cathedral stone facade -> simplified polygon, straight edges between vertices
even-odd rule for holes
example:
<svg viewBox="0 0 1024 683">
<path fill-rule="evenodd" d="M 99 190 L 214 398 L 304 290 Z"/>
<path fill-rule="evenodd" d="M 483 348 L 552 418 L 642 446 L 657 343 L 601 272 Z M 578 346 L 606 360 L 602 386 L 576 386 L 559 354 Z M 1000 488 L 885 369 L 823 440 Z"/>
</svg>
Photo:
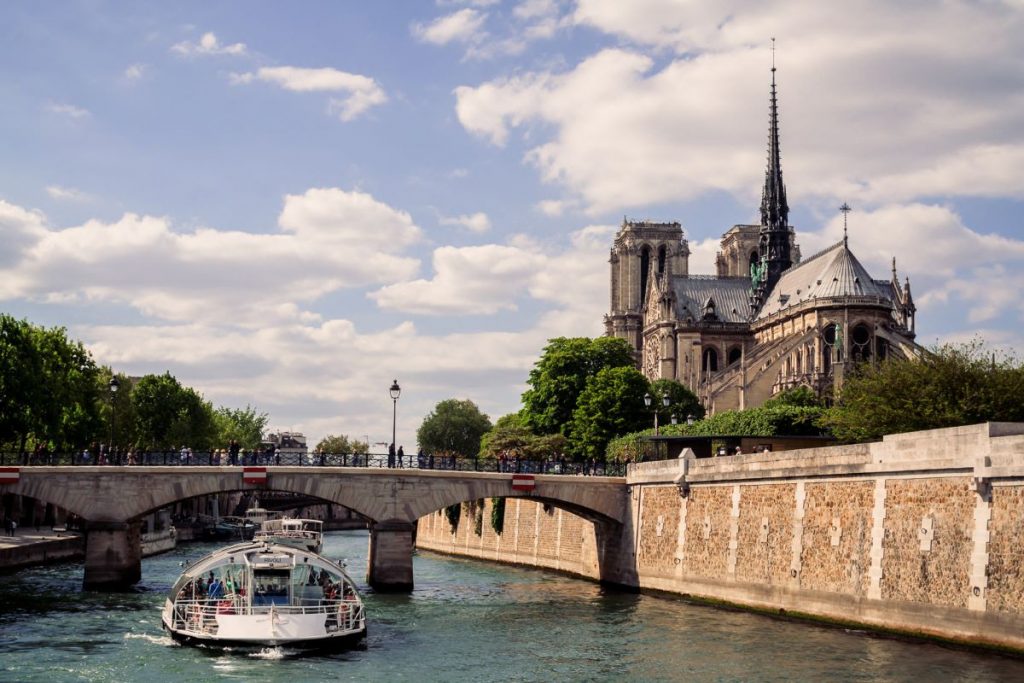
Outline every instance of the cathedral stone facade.
<svg viewBox="0 0 1024 683">
<path fill-rule="evenodd" d="M 832 395 L 850 364 L 915 354 L 915 310 L 908 278 L 902 285 L 897 276 L 894 258 L 891 279 L 874 280 L 850 250 L 844 228 L 843 240 L 802 261 L 794 230 L 788 223 L 789 208 L 781 170 L 775 71 L 772 67 L 768 160 L 762 197 L 760 225 L 736 225 L 724 233 L 714 275 L 689 274 L 689 247 L 680 224 L 624 220 L 611 249 L 610 312 L 605 318 L 606 334 L 627 339 L 635 350 L 641 370 L 650 379 L 674 379 L 692 389 L 710 412 L 758 406 L 780 391 L 803 385 L 826 397 Z"/>
</svg>

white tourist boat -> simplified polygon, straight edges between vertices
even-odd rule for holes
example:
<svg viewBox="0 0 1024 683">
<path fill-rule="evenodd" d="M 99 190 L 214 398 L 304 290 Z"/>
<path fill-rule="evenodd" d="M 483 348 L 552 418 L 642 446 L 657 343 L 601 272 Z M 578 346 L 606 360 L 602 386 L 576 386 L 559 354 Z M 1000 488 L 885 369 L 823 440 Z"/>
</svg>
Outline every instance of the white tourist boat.
<svg viewBox="0 0 1024 683">
<path fill-rule="evenodd" d="M 269 519 L 263 522 L 253 539 L 266 542 L 288 545 L 316 553 L 320 552 L 322 545 L 323 522 L 319 520 L 283 518 L 281 519 Z"/>
<path fill-rule="evenodd" d="M 342 649 L 358 644 L 366 635 L 364 608 L 353 582 L 341 565 L 310 551 L 289 545 L 269 543 L 256 540 L 220 549 L 190 564 L 170 591 L 162 612 L 163 625 L 173 638 L 181 643 L 217 647 L 327 649 Z"/>
</svg>

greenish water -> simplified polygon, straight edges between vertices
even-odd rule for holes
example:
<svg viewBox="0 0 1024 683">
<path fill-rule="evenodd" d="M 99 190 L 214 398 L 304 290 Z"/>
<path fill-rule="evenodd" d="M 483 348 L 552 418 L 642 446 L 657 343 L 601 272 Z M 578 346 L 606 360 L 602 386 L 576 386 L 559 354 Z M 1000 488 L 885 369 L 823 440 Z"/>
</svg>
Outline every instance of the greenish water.
<svg viewBox="0 0 1024 683">
<path fill-rule="evenodd" d="M 668 599 L 604 592 L 592 584 L 555 575 L 423 554 L 415 557 L 415 591 L 409 595 L 375 594 L 363 586 L 370 630 L 365 649 L 329 656 L 296 656 L 277 650 L 248 655 L 176 646 L 161 630 L 159 611 L 166 591 L 179 574 L 181 560 L 198 558 L 216 546 L 189 545 L 143 562 L 143 592 L 117 595 L 82 593 L 82 567 L 66 565 L 28 570 L 0 578 L 0 681 L 147 681 L 325 681 L 903 681 L 1024 681 L 1024 661 L 924 644 L 877 638 L 861 633 L 775 620 L 757 615 L 692 605 Z M 352 577 L 362 583 L 367 547 L 366 532 L 339 532 L 326 536 L 325 555 L 348 558 Z"/>
</svg>

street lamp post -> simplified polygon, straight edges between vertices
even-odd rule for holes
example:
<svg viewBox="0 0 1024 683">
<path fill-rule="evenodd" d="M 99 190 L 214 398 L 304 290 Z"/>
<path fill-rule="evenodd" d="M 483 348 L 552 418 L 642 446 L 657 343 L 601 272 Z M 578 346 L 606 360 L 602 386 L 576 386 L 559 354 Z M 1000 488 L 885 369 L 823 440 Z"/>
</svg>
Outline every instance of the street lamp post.
<svg viewBox="0 0 1024 683">
<path fill-rule="evenodd" d="M 110 453 L 109 456 L 112 460 L 114 447 L 113 445 L 115 432 L 116 418 L 116 395 L 119 389 L 119 381 L 115 374 L 110 380 L 108 384 L 111 396 L 111 420 L 109 446 Z"/>
<path fill-rule="evenodd" d="M 659 435 L 659 410 L 656 406 L 654 410 L 654 424 L 655 436 Z M 644 402 L 646 407 L 651 408 L 653 401 L 653 399 L 650 393 L 645 393 Z M 666 395 L 662 397 L 662 405 L 667 409 L 671 404 L 670 398 Z"/>
<path fill-rule="evenodd" d="M 389 390 L 391 398 L 393 399 L 393 428 L 391 445 L 389 448 L 389 453 L 393 456 L 396 451 L 396 428 L 397 406 L 397 401 L 401 393 L 401 389 L 396 379 L 395 379 Z"/>
</svg>

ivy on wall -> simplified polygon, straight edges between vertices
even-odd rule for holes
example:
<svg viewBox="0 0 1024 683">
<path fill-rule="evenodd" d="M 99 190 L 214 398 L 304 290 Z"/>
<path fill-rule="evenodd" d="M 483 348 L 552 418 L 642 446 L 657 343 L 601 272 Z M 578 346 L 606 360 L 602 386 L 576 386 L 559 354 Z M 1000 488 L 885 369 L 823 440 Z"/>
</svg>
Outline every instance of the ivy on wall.
<svg viewBox="0 0 1024 683">
<path fill-rule="evenodd" d="M 503 531 L 505 514 L 505 498 L 492 498 L 491 519 L 490 519 L 492 528 L 497 535 L 501 535 Z"/>
<path fill-rule="evenodd" d="M 461 515 L 461 504 L 455 504 L 445 508 L 444 511 L 445 516 L 449 524 L 451 533 L 455 534 L 457 531 Z"/>
<path fill-rule="evenodd" d="M 485 503 L 484 499 L 480 499 L 475 501 L 473 510 L 474 530 L 475 535 L 482 536 L 483 513 L 484 511 Z"/>
</svg>

